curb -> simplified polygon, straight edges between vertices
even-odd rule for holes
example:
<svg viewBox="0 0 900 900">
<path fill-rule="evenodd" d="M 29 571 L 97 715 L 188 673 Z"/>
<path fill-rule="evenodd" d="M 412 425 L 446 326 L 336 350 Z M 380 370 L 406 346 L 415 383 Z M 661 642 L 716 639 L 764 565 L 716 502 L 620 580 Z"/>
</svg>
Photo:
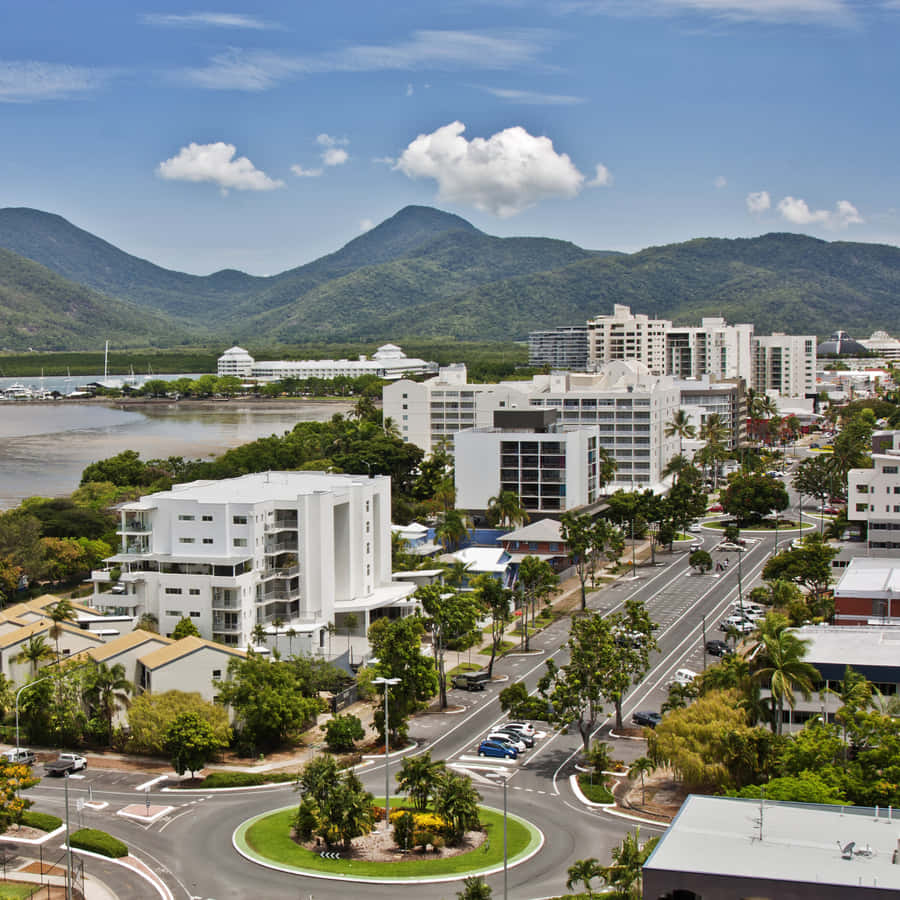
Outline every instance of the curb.
<svg viewBox="0 0 900 900">
<path fill-rule="evenodd" d="M 588 800 L 581 790 L 578 781 L 578 776 L 574 774 L 569 777 L 570 785 L 577 800 L 587 807 L 598 809 L 609 810 L 615 808 L 616 804 L 615 802 L 608 804 L 598 803 Z"/>
<path fill-rule="evenodd" d="M 414 750 L 418 747 L 418 742 L 414 741 L 402 748 L 388 754 L 388 758 L 391 759 L 402 756 Z M 370 754 L 362 755 L 362 760 L 383 760 L 385 756 L 384 752 L 379 754 Z"/>
<path fill-rule="evenodd" d="M 120 859 L 116 859 L 93 852 L 72 847 L 71 852 L 120 866 L 137 875 L 150 884 L 164 900 L 174 900 L 174 896 L 166 884 L 160 879 L 151 878 L 148 874 L 137 867 L 124 862 Z M 149 871 L 153 871 L 151 867 L 129 851 L 128 858 L 133 858 Z M 64 843 L 63 848 L 67 848 Z"/>
<path fill-rule="evenodd" d="M 0 842 L 12 842 L 18 844 L 23 844 L 31 846 L 38 846 L 55 837 L 63 833 L 66 829 L 66 825 L 62 824 L 58 828 L 51 832 L 47 833 L 41 838 L 18 838 L 4 833 L 0 838 Z"/>
</svg>

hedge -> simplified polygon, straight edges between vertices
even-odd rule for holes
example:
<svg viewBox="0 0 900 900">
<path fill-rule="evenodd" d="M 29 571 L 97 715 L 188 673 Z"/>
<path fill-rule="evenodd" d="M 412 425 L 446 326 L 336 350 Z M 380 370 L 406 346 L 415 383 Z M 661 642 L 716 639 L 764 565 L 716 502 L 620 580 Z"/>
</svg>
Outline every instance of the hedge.
<svg viewBox="0 0 900 900">
<path fill-rule="evenodd" d="M 112 858 L 120 858 L 128 855 L 128 848 L 122 841 L 103 831 L 89 828 L 82 828 L 71 835 L 70 842 L 71 847 L 92 852 Z"/>
<path fill-rule="evenodd" d="M 47 832 L 53 832 L 63 824 L 63 820 L 55 815 L 30 810 L 26 810 L 22 817 L 21 824 L 30 827 Z"/>
<path fill-rule="evenodd" d="M 243 787 L 274 783 L 292 782 L 297 780 L 297 774 L 268 772 L 262 773 L 240 772 L 228 772 L 222 771 L 210 773 L 199 783 L 199 788 L 212 788 Z M 187 784 L 187 786 L 194 788 L 198 785 Z"/>
</svg>

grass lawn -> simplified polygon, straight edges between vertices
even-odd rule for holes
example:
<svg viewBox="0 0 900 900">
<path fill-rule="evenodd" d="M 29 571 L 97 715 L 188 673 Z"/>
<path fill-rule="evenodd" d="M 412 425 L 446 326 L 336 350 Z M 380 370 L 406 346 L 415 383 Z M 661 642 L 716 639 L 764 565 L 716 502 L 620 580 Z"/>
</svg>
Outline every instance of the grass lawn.
<svg viewBox="0 0 900 900">
<path fill-rule="evenodd" d="M 479 664 L 475 663 L 464 662 L 452 668 L 447 671 L 447 676 L 451 677 L 458 674 L 475 671 L 480 671 L 481 667 Z"/>
<path fill-rule="evenodd" d="M 501 641 L 498 646 L 497 653 L 498 656 L 507 652 L 518 645 L 516 642 L 506 641 Z M 492 651 L 491 645 L 478 650 L 480 654 L 490 656 Z"/>
<path fill-rule="evenodd" d="M 605 785 L 601 779 L 595 778 L 592 785 L 590 773 L 579 773 L 578 778 L 579 788 L 588 800 L 595 803 L 613 803 L 614 799 L 613 795 Z"/>
<path fill-rule="evenodd" d="M 0 900 L 18 900 L 30 897 L 36 892 L 41 889 L 41 885 L 32 883 L 11 882 L 7 881 L 0 881 Z"/>
<path fill-rule="evenodd" d="M 487 831 L 488 839 L 477 849 L 454 857 L 443 859 L 436 855 L 383 863 L 367 861 L 322 859 L 318 853 L 302 848 L 290 838 L 290 829 L 296 806 L 269 814 L 252 823 L 245 831 L 244 836 L 248 848 L 269 860 L 283 865 L 361 878 L 372 877 L 394 878 L 407 877 L 411 879 L 460 874 L 487 869 L 503 863 L 503 812 L 481 807 L 481 820 Z M 510 815 L 508 819 L 508 850 L 510 861 L 533 845 L 538 839 L 522 821 Z"/>
</svg>

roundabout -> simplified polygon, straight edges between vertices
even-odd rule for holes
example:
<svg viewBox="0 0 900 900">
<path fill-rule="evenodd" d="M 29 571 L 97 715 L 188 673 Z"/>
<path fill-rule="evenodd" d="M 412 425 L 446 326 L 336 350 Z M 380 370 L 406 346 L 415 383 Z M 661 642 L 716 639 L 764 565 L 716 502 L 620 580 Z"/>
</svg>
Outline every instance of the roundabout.
<svg viewBox="0 0 900 900">
<path fill-rule="evenodd" d="M 482 825 L 487 833 L 486 840 L 475 848 L 453 856 L 444 857 L 428 854 L 411 854 L 409 858 L 383 862 L 351 858 L 340 848 L 323 848 L 322 852 L 303 847 L 291 838 L 291 823 L 298 805 L 294 805 L 262 813 L 242 822 L 233 833 L 232 843 L 236 851 L 247 860 L 270 869 L 296 875 L 331 880 L 390 884 L 435 883 L 453 881 L 472 876 L 486 876 L 503 871 L 503 812 L 488 806 L 479 806 Z M 544 835 L 537 827 L 521 817 L 507 813 L 508 868 L 512 868 L 533 858 L 544 844 Z"/>
</svg>

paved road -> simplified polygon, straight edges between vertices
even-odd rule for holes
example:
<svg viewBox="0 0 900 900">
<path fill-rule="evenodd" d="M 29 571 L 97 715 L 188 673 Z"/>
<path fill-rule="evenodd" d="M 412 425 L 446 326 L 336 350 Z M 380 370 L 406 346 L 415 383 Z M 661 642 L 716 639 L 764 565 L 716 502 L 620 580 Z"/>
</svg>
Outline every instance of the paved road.
<svg viewBox="0 0 900 900">
<path fill-rule="evenodd" d="M 508 680 L 492 684 L 484 693 L 451 692 L 451 703 L 463 708 L 462 712 L 425 715 L 412 720 L 410 733 L 432 756 L 470 774 L 488 805 L 502 807 L 502 790 L 495 778 L 508 778 L 510 810 L 538 824 L 547 839 L 540 853 L 523 865 L 510 870 L 510 897 L 533 898 L 564 893 L 566 868 L 575 859 L 592 856 L 605 860 L 630 823 L 580 806 L 566 783 L 581 742 L 575 734 L 548 733 L 512 766 L 476 757 L 477 744 L 491 726 L 503 718 L 496 695 L 507 684 L 520 679 L 533 690 L 550 656 L 565 664 L 568 620 L 561 620 L 533 638 L 531 654 L 514 654 L 499 661 L 494 670 Z M 134 789 L 148 777 L 129 773 L 92 771 L 69 783 L 73 801 L 92 790 L 94 798 L 111 803 L 103 813 L 82 810 L 83 824 L 113 831 L 162 875 L 177 898 L 244 898 L 251 894 L 264 897 L 342 898 L 348 896 L 345 884 L 282 874 L 246 863 L 230 846 L 234 827 L 251 815 L 297 802 L 290 786 L 232 793 L 178 794 L 150 789 L 151 804 L 173 805 L 173 811 L 149 826 L 113 815 L 125 805 L 143 801 L 145 794 Z M 715 626 L 738 596 L 737 553 L 731 552 L 728 572 L 702 576 L 692 573 L 685 554 L 658 554 L 659 566 L 640 569 L 637 578 L 622 581 L 589 596 L 589 607 L 608 613 L 618 610 L 629 597 L 641 598 L 659 627 L 651 672 L 623 703 L 626 720 L 637 709 L 659 709 L 676 668 L 703 669 L 703 616 L 707 624 L 707 638 L 721 636 Z M 453 898 L 460 884 L 404 886 L 367 885 L 359 891 L 368 897 Z M 772 548 L 768 538 L 749 545 L 740 565 L 743 592 L 750 590 Z M 40 808 L 61 813 L 63 784 L 47 779 L 32 792 Z M 365 785 L 377 795 L 383 794 L 384 768 L 378 763 L 360 772 Z M 628 760 L 644 751 L 642 742 L 616 741 L 616 754 Z M 145 886 L 128 884 L 121 896 L 139 898 L 155 896 Z M 705 530 L 702 537 L 709 550 L 721 539 L 721 533 Z M 497 897 L 502 893 L 502 875 L 489 879 Z M 654 827 L 643 826 L 643 834 L 654 833 Z"/>
</svg>

